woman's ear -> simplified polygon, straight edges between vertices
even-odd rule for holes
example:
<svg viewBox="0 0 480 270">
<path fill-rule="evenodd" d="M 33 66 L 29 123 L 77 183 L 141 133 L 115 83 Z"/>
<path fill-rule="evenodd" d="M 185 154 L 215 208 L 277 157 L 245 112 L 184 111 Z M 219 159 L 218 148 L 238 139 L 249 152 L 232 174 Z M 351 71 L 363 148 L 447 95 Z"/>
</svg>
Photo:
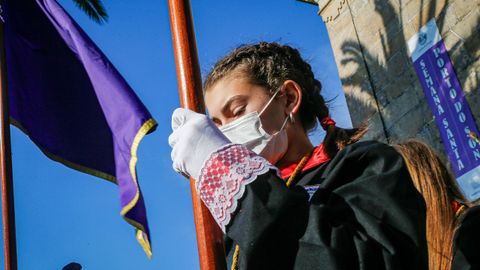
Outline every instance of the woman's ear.
<svg viewBox="0 0 480 270">
<path fill-rule="evenodd" d="M 302 90 L 299 84 L 296 82 L 292 80 L 286 80 L 283 85 L 283 95 L 285 95 L 286 99 L 286 104 L 287 114 L 293 113 L 294 114 L 299 110 L 302 99 Z"/>
</svg>

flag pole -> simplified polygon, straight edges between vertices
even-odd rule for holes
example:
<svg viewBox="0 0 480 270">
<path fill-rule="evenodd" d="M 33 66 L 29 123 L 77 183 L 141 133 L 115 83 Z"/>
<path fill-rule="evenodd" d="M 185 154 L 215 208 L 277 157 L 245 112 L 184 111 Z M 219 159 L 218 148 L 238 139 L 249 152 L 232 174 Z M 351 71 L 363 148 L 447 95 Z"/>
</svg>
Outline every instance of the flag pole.
<svg viewBox="0 0 480 270">
<path fill-rule="evenodd" d="M 9 118 L 8 93 L 6 73 L 6 60 L 4 33 L 4 22 L 0 22 L 0 166 L 2 198 L 2 220 L 4 247 L 4 270 L 17 270 L 16 234 L 15 229 L 14 195 L 13 190 L 12 168 L 11 155 L 10 131 Z M 5 1 L 1 1 L 2 5 Z"/>
<path fill-rule="evenodd" d="M 201 113 L 205 113 L 205 107 L 203 98 L 201 78 L 194 31 L 193 22 L 189 0 L 169 0 L 170 21 L 176 62 L 179 92 L 181 106 Z M 198 196 L 195 189 L 194 181 L 191 178 L 190 185 L 191 189 L 198 247 L 200 263 L 200 269 L 205 270 L 215 270 L 226 269 L 222 232 L 207 209 Z"/>
</svg>

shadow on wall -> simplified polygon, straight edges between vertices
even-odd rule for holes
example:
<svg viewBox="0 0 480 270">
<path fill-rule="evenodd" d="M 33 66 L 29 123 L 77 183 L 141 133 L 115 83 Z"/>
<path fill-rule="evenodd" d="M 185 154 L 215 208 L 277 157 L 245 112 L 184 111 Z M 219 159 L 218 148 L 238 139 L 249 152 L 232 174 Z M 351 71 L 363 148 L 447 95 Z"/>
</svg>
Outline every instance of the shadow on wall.
<svg viewBox="0 0 480 270">
<path fill-rule="evenodd" d="M 479 75 L 474 64 L 479 58 L 479 48 L 480 44 L 479 29 L 480 18 L 477 4 L 473 4 L 475 10 L 458 12 L 450 2 L 470 2 L 463 0 L 426 1 L 422 0 L 403 1 L 397 0 L 375 0 L 372 7 L 371 1 L 351 1 L 350 8 L 356 32 L 356 39 L 346 39 L 341 44 L 342 57 L 340 61 L 341 73 L 341 80 L 349 105 L 354 126 L 368 118 L 372 131 L 367 137 L 393 142 L 411 137 L 419 137 L 442 152 L 439 135 L 408 53 L 407 40 L 432 18 L 436 17 L 436 22 L 445 43 L 458 78 L 478 124 L 480 117 L 480 94 L 478 90 Z M 379 17 L 381 24 L 375 24 L 375 18 L 368 18 L 368 13 Z M 417 5 L 417 9 L 412 11 L 412 5 Z M 465 12 L 464 17 L 456 15 Z"/>
</svg>

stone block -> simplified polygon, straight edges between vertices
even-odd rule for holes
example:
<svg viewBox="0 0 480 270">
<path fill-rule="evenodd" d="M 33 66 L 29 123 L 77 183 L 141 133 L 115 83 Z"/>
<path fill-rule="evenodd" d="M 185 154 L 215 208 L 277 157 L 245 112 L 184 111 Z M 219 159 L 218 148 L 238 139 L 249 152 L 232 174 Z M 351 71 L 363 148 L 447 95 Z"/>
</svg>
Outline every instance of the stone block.
<svg viewBox="0 0 480 270">
<path fill-rule="evenodd" d="M 391 99 L 389 105 L 382 110 L 384 116 L 386 128 L 389 129 L 393 126 L 395 126 L 399 120 L 416 108 L 421 104 L 425 102 L 424 100 L 419 100 L 415 92 L 410 89 L 406 89 L 402 94 L 395 99 Z"/>
<path fill-rule="evenodd" d="M 356 126 L 360 124 L 367 119 L 374 113 L 377 111 L 377 108 L 375 100 L 371 94 L 367 89 L 363 89 L 357 86 L 344 86 L 345 95 L 347 103 L 351 117 L 353 125 Z"/>
<path fill-rule="evenodd" d="M 442 36 L 448 32 L 451 27 L 455 26 L 458 22 L 459 21 L 456 14 L 454 5 L 450 4 L 443 10 L 443 11 L 440 15 L 443 19 L 443 26 L 441 30 L 440 28 L 440 32 Z"/>
<path fill-rule="evenodd" d="M 414 138 L 419 139 L 429 145 L 440 157 L 442 161 L 446 164 L 447 164 L 448 160 L 448 158 L 444 147 L 437 127 L 436 126 L 435 122 L 432 120 L 424 125 L 421 130 Z"/>
<path fill-rule="evenodd" d="M 404 5 L 403 6 L 401 11 L 402 15 L 402 19 L 403 23 L 408 23 L 412 21 L 420 12 L 422 9 L 422 4 L 425 4 L 426 1 L 428 3 L 432 0 L 423 1 L 417 0 L 413 0 L 415 1 L 410 1 Z"/>
<path fill-rule="evenodd" d="M 382 28 L 383 26 L 383 22 L 381 16 L 375 12 L 374 7 L 371 3 L 362 8 L 362 12 L 361 10 L 362 15 L 354 18 L 354 21 L 357 33 L 360 35 L 364 33 L 369 36 L 374 33 L 378 31 L 378 29 Z"/>
<path fill-rule="evenodd" d="M 403 26 L 403 33 L 405 37 L 405 40 L 409 40 L 412 36 L 416 34 L 418 30 L 416 27 L 417 24 L 414 22 L 410 22 L 408 23 L 404 23 Z"/>
<path fill-rule="evenodd" d="M 480 93 L 480 71 L 479 73 L 480 67 L 476 67 L 472 66 L 472 67 L 459 73 L 457 73 L 457 77 L 463 90 L 466 96 L 467 95 L 471 94 L 475 94 L 479 95 Z M 480 104 L 477 104 L 477 109 L 479 105 L 480 107 Z M 479 111 L 480 113 L 480 110 L 476 110 Z"/>
<path fill-rule="evenodd" d="M 349 1 L 349 3 L 352 13 L 354 17 L 361 16 L 362 14 L 361 12 L 365 6 L 369 4 L 369 1 L 367 0 L 352 0 L 354 1 Z"/>
<path fill-rule="evenodd" d="M 420 103 L 401 117 L 394 122 L 387 130 L 392 139 L 397 141 L 402 140 L 416 136 L 421 130 L 424 124 L 426 119 L 433 118 L 426 102 L 420 102 Z"/>
<path fill-rule="evenodd" d="M 392 70 L 395 68 L 389 65 L 385 67 L 385 71 L 383 76 L 380 81 L 374 83 L 376 89 L 379 91 L 385 91 L 388 93 L 387 98 L 390 100 L 397 98 L 404 90 L 415 86 L 416 81 L 418 80 L 416 75 L 414 71 L 410 66 L 406 64 L 404 71 L 396 76 L 391 74 L 396 72 Z"/>
<path fill-rule="evenodd" d="M 333 22 L 339 17 L 346 13 L 349 13 L 347 5 L 346 0 L 339 0 L 337 1 L 331 1 L 327 4 L 321 3 L 320 4 L 321 9 L 320 14 L 326 24 L 329 24 Z"/>
<path fill-rule="evenodd" d="M 453 26 L 451 30 L 460 37 L 465 40 L 469 38 L 472 35 L 478 35 L 478 29 L 480 28 L 479 24 L 480 20 L 480 12 L 477 8 L 477 10 L 471 10 L 466 16 L 460 17 L 462 18 L 458 17 L 459 19 L 458 23 L 454 26 Z M 455 6 L 455 10 L 456 9 L 460 8 L 457 6 Z"/>
<path fill-rule="evenodd" d="M 378 113 L 375 113 L 368 118 L 368 131 L 364 137 L 363 136 L 362 141 L 365 140 L 377 140 L 381 141 L 386 142 L 386 139 L 381 119 Z"/>
<path fill-rule="evenodd" d="M 393 0 L 388 0 L 386 1 L 382 0 L 378 0 L 374 2 L 375 6 L 375 10 L 377 14 L 381 16 L 383 24 L 383 27 L 387 33 L 391 33 L 396 34 L 401 28 L 400 8 L 398 5 L 397 1 Z"/>
<path fill-rule="evenodd" d="M 478 59 L 476 60 L 477 64 L 480 57 L 480 29 L 478 28 L 471 31 L 474 33 L 468 38 L 465 40 L 464 45 L 465 48 L 472 59 Z"/>
<path fill-rule="evenodd" d="M 396 102 L 398 98 L 400 98 L 406 92 L 412 91 L 412 95 L 414 95 L 414 99 L 418 98 L 416 94 L 412 90 L 411 91 L 412 87 L 409 83 L 408 85 L 402 84 L 390 84 L 383 88 L 385 89 L 383 90 L 386 94 L 386 99 L 390 101 L 390 103 L 392 102 Z"/>
<path fill-rule="evenodd" d="M 387 92 L 384 90 L 379 90 L 377 91 L 376 92 L 376 97 L 380 107 L 383 108 L 389 105 L 390 101 L 388 97 L 389 96 Z"/>
<path fill-rule="evenodd" d="M 454 47 L 451 51 L 448 51 L 448 54 L 451 61 L 454 69 L 457 74 L 462 71 L 467 69 L 469 65 L 473 64 L 474 60 L 470 55 L 466 49 L 464 48 L 463 44 L 459 43 L 458 46 Z"/>
<path fill-rule="evenodd" d="M 419 1 L 417 0 L 399 0 L 398 3 L 399 7 L 402 8 L 406 8 L 404 7 L 410 3 L 410 2 L 415 1 Z"/>
<path fill-rule="evenodd" d="M 412 91 L 416 94 L 418 99 L 421 100 L 422 100 L 426 99 L 425 93 L 423 89 L 419 83 L 418 84 L 414 84 L 412 88 L 411 87 L 411 91 Z"/>
<path fill-rule="evenodd" d="M 350 31 L 354 30 L 353 29 L 352 20 L 350 15 L 348 14 L 342 14 L 342 15 L 338 17 L 338 18 L 331 22 L 326 24 L 329 34 L 333 37 L 338 37 L 338 33 L 347 29 Z"/>
<path fill-rule="evenodd" d="M 406 66 L 406 59 L 408 56 L 400 52 L 397 52 L 388 60 L 387 65 L 389 70 L 388 70 L 390 75 L 396 77 L 400 76 L 405 72 Z"/>
<path fill-rule="evenodd" d="M 469 105 L 472 112 L 472 115 L 476 123 L 478 129 L 479 127 L 480 129 L 480 110 L 478 109 L 480 106 L 480 93 L 476 92 L 470 93 L 465 96 L 466 100 Z"/>
<path fill-rule="evenodd" d="M 450 51 L 457 46 L 462 43 L 462 38 L 457 35 L 448 29 L 443 35 L 442 33 L 442 37 L 446 47 L 447 51 Z"/>
<path fill-rule="evenodd" d="M 480 4 L 477 0 L 456 0 L 451 4 L 454 6 L 455 10 L 455 14 L 458 20 L 462 20 L 466 16 L 470 14 L 468 13 L 474 12 L 478 13 L 480 8 L 479 6 Z"/>
<path fill-rule="evenodd" d="M 431 133 L 428 131 L 427 124 L 425 124 L 421 129 L 419 133 L 415 136 L 413 137 L 420 140 L 431 146 L 432 145 L 434 144 L 434 139 Z"/>
<path fill-rule="evenodd" d="M 396 34 L 392 35 L 389 35 L 388 39 L 387 40 L 388 47 L 390 51 L 387 57 L 387 59 L 388 59 L 397 53 L 401 53 L 402 54 L 407 58 L 409 57 L 408 52 L 407 44 L 407 40 L 405 36 L 403 31 L 401 31 Z"/>
<path fill-rule="evenodd" d="M 449 0 L 430 0 L 425 2 L 421 9 L 418 9 L 416 13 L 412 13 L 413 17 L 408 20 L 409 21 L 404 21 L 404 24 L 409 24 L 413 31 L 406 37 L 410 38 L 414 34 L 419 31 L 419 29 L 427 23 L 430 19 L 435 18 L 437 19 L 437 24 L 439 28 L 441 33 L 443 28 L 442 24 L 444 23 L 444 18 L 449 7 Z"/>
</svg>

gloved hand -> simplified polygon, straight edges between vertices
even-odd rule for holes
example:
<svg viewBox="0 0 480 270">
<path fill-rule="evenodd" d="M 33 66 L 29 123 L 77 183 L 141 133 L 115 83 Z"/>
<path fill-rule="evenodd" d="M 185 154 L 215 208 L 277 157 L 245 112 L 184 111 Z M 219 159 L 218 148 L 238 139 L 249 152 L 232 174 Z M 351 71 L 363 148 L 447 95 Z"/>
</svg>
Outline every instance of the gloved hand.
<svg viewBox="0 0 480 270">
<path fill-rule="evenodd" d="M 198 180 L 201 168 L 204 164 L 206 159 L 215 151 L 226 145 L 232 144 L 206 115 L 197 113 L 187 109 L 177 108 L 172 115 L 172 127 L 173 131 L 169 138 L 169 143 L 172 148 L 171 156 L 174 170 L 185 175 L 191 176 Z"/>
</svg>

